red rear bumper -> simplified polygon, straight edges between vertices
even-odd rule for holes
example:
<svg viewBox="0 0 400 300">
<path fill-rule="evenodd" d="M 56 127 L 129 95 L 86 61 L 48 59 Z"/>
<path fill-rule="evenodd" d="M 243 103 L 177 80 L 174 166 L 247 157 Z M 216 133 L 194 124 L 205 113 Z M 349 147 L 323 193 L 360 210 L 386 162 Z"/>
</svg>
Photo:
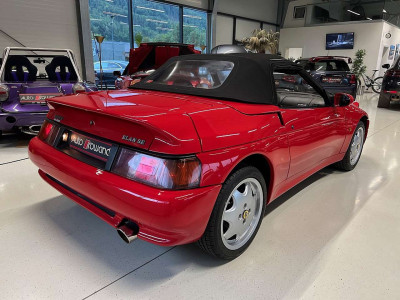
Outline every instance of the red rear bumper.
<svg viewBox="0 0 400 300">
<path fill-rule="evenodd" d="M 139 228 L 138 237 L 150 242 L 167 246 L 189 243 L 199 239 L 203 233 L 207 224 L 213 207 L 221 187 L 220 185 L 187 190 L 176 191 L 162 190 L 147 186 L 98 169 L 75 159 L 57 150 L 35 137 L 29 144 L 29 158 L 40 168 L 39 173 L 43 179 L 63 194 L 72 199 L 98 216 L 111 225 L 117 227 L 123 219 L 128 219 L 138 224 Z"/>
</svg>

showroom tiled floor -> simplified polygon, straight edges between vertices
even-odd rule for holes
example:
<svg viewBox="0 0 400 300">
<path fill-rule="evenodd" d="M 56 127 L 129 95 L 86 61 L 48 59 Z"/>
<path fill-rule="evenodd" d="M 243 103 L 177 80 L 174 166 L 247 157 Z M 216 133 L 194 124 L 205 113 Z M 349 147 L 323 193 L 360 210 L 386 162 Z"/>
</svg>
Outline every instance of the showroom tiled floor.
<svg viewBox="0 0 400 300">
<path fill-rule="evenodd" d="M 400 167 L 400 105 L 389 109 L 376 109 L 378 96 L 366 93 L 359 105 L 369 113 L 371 121 L 370 131 L 360 163 L 353 172 L 343 173 L 330 168 L 322 170 L 271 204 L 258 234 L 250 248 L 239 258 L 230 262 L 223 262 L 205 255 L 193 245 L 168 248 L 156 246 L 139 240 L 127 246 L 117 235 L 114 229 L 53 189 L 41 180 L 34 165 L 27 159 L 26 146 L 29 140 L 26 136 L 8 136 L 0 139 L 0 299 L 26 298 L 41 299 L 110 299 L 162 299 L 191 298 L 242 299 L 400 299 L 400 204 L 399 189 Z"/>
</svg>

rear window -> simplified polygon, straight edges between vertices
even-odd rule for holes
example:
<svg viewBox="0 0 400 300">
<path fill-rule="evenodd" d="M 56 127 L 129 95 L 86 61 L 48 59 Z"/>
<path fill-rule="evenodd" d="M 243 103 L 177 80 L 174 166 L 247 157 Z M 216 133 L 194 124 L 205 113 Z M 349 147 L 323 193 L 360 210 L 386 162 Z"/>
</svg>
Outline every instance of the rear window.
<svg viewBox="0 0 400 300">
<path fill-rule="evenodd" d="M 321 60 L 317 62 L 304 61 L 300 61 L 298 62 L 305 70 L 310 71 L 350 71 L 350 69 L 348 65 L 345 61 L 341 60 Z"/>
<path fill-rule="evenodd" d="M 161 72 L 159 72 L 158 76 L 152 80 L 149 80 L 145 83 L 155 83 L 173 86 L 190 87 L 204 89 L 212 89 L 217 88 L 222 85 L 229 76 L 234 66 L 234 62 L 226 61 L 202 60 L 184 60 L 182 61 L 177 61 L 171 64 Z"/>
</svg>

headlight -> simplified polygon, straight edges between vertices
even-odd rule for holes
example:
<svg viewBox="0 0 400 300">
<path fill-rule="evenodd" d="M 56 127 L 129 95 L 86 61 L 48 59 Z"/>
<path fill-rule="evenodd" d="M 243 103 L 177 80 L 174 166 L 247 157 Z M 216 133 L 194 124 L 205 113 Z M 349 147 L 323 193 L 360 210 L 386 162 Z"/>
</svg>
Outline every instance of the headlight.
<svg viewBox="0 0 400 300">
<path fill-rule="evenodd" d="M 86 91 L 85 87 L 81 84 L 80 83 L 76 83 L 73 87 L 72 89 L 74 94 L 82 93 Z"/>
<path fill-rule="evenodd" d="M 1 84 L 0 85 L 0 102 L 6 101 L 8 98 L 9 94 L 9 90 L 8 86 Z"/>
<path fill-rule="evenodd" d="M 196 157 L 177 159 L 166 159 L 140 153 L 123 148 L 122 149 L 111 171 L 121 176 L 159 188 L 170 189 L 185 189 L 198 187 L 200 182 L 201 168 L 200 162 Z"/>
</svg>

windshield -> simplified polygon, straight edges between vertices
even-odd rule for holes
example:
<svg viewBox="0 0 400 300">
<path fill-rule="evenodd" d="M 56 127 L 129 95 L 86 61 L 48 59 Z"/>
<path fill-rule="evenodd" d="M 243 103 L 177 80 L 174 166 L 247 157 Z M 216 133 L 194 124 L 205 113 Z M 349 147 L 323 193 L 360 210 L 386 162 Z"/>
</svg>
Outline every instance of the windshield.
<svg viewBox="0 0 400 300">
<path fill-rule="evenodd" d="M 310 71 L 350 71 L 348 64 L 345 61 L 341 60 L 321 60 L 316 62 L 312 62 L 304 60 L 297 61 L 305 70 Z"/>
<path fill-rule="evenodd" d="M 185 60 L 183 61 L 177 61 L 171 64 L 161 72 L 159 72 L 158 76 L 150 80 L 146 81 L 146 83 L 156 83 L 165 85 L 196 88 L 205 89 L 212 89 L 217 88 L 223 84 L 228 77 L 234 67 L 234 63 L 227 61 L 205 60 Z"/>
<path fill-rule="evenodd" d="M 47 51 L 41 50 L 37 51 L 22 49 L 11 49 L 8 56 L 5 61 L 3 61 L 4 68 L 0 78 L 7 82 L 32 82 L 37 81 L 66 82 L 76 82 L 78 79 L 78 75 L 75 67 L 69 56 L 67 51 Z"/>
</svg>

